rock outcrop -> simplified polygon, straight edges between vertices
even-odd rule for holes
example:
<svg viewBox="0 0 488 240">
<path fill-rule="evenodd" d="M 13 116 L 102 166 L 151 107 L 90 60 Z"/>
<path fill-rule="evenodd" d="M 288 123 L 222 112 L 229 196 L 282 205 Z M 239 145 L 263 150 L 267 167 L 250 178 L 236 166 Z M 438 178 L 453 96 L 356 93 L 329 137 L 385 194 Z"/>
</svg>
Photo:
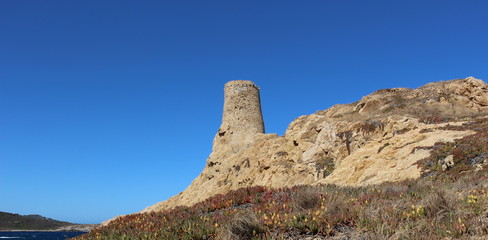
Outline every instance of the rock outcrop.
<svg viewBox="0 0 488 240">
<path fill-rule="evenodd" d="M 336 105 L 329 109 L 298 118 L 291 123 L 283 136 L 255 131 L 245 136 L 246 144 L 236 148 L 231 144 L 226 144 L 231 137 L 227 131 L 221 128 L 215 137 L 213 150 L 202 172 L 185 191 L 167 200 L 146 208 L 144 212 L 161 210 L 180 205 L 192 205 L 214 195 L 247 186 L 259 185 L 278 188 L 295 185 L 329 183 L 355 186 L 417 178 L 421 176 L 421 170 L 415 163 L 429 155 L 428 147 L 442 141 L 447 142 L 472 134 L 472 131 L 447 130 L 446 125 L 459 125 L 466 121 L 488 115 L 488 85 L 480 79 L 469 78 L 431 83 L 416 89 L 400 88 L 379 90 L 352 104 Z"/>
</svg>

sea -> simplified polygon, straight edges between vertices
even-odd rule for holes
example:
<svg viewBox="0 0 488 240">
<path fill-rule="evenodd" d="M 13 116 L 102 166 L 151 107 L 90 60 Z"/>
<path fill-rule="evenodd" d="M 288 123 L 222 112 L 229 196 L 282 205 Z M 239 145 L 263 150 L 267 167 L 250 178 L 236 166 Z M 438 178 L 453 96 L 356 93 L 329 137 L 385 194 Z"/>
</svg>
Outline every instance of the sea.
<svg viewBox="0 0 488 240">
<path fill-rule="evenodd" d="M 45 232 L 25 231 L 27 232 L 21 231 L 14 231 L 10 232 L 0 232 L 0 240 L 10 240 L 8 239 L 17 240 L 63 240 L 77 236 L 85 233 L 87 232 Z"/>
</svg>

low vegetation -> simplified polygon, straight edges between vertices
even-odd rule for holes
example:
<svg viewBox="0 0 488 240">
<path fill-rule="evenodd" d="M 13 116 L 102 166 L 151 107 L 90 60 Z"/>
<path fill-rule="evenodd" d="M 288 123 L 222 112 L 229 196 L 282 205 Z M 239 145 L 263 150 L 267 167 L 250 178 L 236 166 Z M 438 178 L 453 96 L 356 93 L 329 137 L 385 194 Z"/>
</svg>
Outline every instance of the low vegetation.
<svg viewBox="0 0 488 240">
<path fill-rule="evenodd" d="M 87 234 L 75 238 L 76 240 L 95 239 L 305 239 L 309 237 L 316 239 L 326 239 L 332 237 L 343 237 L 349 239 L 482 239 L 488 236 L 488 168 L 486 163 L 488 156 L 488 123 L 484 121 L 478 121 L 460 126 L 447 126 L 446 128 L 463 130 L 470 129 L 477 133 L 450 143 L 439 143 L 431 148 L 431 156 L 418 163 L 424 171 L 424 175 L 421 179 L 363 187 L 342 187 L 334 185 L 298 186 L 290 188 L 274 189 L 259 187 L 247 187 L 212 197 L 191 207 L 179 207 L 167 211 L 128 215 L 113 221 L 107 226 L 98 228 Z M 442 169 L 443 161 L 452 154 L 453 162 L 447 167 Z"/>
<path fill-rule="evenodd" d="M 485 118 L 464 124 L 461 126 L 457 126 L 447 125 L 441 129 L 458 130 L 471 130 L 476 133 L 451 142 L 438 142 L 432 147 L 426 147 L 431 150 L 430 152 L 430 156 L 418 163 L 424 169 L 424 176 L 430 176 L 438 178 L 457 178 L 461 175 L 471 172 L 474 168 L 478 168 L 482 167 L 484 161 L 488 161 L 488 119 Z M 450 155 L 452 158 L 452 163 L 447 163 L 446 160 Z"/>
<path fill-rule="evenodd" d="M 261 187 L 243 188 L 226 194 L 213 197 L 192 207 L 180 207 L 168 211 L 129 215 L 116 220 L 106 227 L 102 227 L 74 239 L 208 239 L 295 239 L 305 236 L 327 237 L 340 235 L 357 236 L 365 236 L 369 239 L 381 239 L 396 236 L 400 239 L 434 239 L 447 237 L 480 236 L 488 235 L 487 197 L 488 190 L 485 183 L 488 179 L 488 171 L 483 170 L 449 182 L 440 182 L 430 179 L 419 181 L 407 181 L 399 183 L 389 183 L 373 187 L 338 187 L 333 185 L 317 186 L 304 186 L 282 189 L 269 189 Z"/>
</svg>

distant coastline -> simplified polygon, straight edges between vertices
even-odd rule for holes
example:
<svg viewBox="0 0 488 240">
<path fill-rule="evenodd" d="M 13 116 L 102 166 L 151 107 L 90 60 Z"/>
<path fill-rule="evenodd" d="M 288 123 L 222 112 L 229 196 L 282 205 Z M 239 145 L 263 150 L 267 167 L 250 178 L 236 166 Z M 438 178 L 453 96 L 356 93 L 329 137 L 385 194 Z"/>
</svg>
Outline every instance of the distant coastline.
<svg viewBox="0 0 488 240">
<path fill-rule="evenodd" d="M 41 229 L 43 230 L 37 229 L 4 229 L 0 228 L 0 232 L 88 232 L 95 228 L 99 226 L 99 224 L 79 224 L 75 225 L 69 227 L 71 228 L 50 229 Z"/>
<path fill-rule="evenodd" d="M 94 228 L 98 227 L 98 224 L 78 224 L 61 221 L 56 220 L 38 215 L 22 215 L 4 212 L 0 212 L 0 232 L 88 232 Z"/>
<path fill-rule="evenodd" d="M 0 239 L 13 239 L 36 240 L 51 240 L 55 239 L 57 240 L 68 239 L 79 236 L 87 233 L 85 232 L 66 232 L 60 231 L 62 232 L 54 231 L 0 231 Z"/>
<path fill-rule="evenodd" d="M 55 230 L 35 230 L 29 229 L 31 230 L 26 230 L 8 229 L 0 229 L 0 232 L 89 232 L 87 231 L 71 231 Z"/>
</svg>

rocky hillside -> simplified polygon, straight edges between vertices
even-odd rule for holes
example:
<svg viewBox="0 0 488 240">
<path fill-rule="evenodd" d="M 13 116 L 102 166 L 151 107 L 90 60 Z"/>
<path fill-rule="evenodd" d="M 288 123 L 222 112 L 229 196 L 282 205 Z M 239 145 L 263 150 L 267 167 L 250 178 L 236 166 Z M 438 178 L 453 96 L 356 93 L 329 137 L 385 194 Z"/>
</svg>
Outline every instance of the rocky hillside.
<svg viewBox="0 0 488 240">
<path fill-rule="evenodd" d="M 329 109 L 298 118 L 291 123 L 283 136 L 257 133 L 252 136 L 253 141 L 243 147 L 235 148 L 228 144 L 230 135 L 217 133 L 214 139 L 212 152 L 203 171 L 186 190 L 167 200 L 146 208 L 143 212 L 157 211 L 178 206 L 189 206 L 215 195 L 248 186 L 287 187 L 296 185 L 330 183 L 345 186 L 360 186 L 418 178 L 424 173 L 417 163 L 421 160 L 429 157 L 429 152 L 436 143 L 448 143 L 475 133 L 473 129 L 456 127 L 468 122 L 488 115 L 488 85 L 480 79 L 469 78 L 431 83 L 416 89 L 400 88 L 378 90 L 354 103 L 334 106 Z M 451 155 L 434 163 L 445 169 L 453 160 Z M 476 163 L 480 165 L 487 162 L 484 158 Z"/>
<path fill-rule="evenodd" d="M 80 240 L 105 239 L 143 239 L 148 240 L 171 239 L 199 239 L 203 240 L 218 239 L 300 239 L 304 240 L 333 239 L 372 239 L 467 239 L 476 240 L 487 239 L 488 232 L 488 142 L 488 117 L 483 117 L 458 125 L 446 125 L 424 131 L 448 130 L 457 131 L 473 131 L 471 135 L 448 142 L 440 141 L 431 146 L 414 147 L 414 152 L 420 150 L 429 150 L 429 156 L 416 163 L 423 173 L 419 179 L 384 183 L 376 185 L 354 187 L 329 184 L 302 185 L 287 188 L 245 187 L 222 194 L 215 195 L 189 207 L 180 206 L 164 210 L 133 214 L 122 217 L 75 239 Z"/>
</svg>

